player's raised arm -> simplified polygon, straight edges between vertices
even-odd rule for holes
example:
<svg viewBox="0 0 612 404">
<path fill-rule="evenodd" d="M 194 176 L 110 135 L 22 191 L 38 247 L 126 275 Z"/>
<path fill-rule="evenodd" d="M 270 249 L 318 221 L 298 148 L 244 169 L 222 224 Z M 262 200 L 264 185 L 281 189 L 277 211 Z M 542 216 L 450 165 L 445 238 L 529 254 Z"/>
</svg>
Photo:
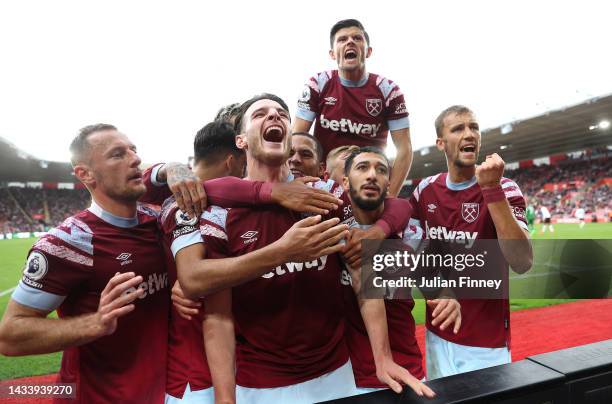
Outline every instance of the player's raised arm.
<svg viewBox="0 0 612 404">
<path fill-rule="evenodd" d="M 495 153 L 487 156 L 485 162 L 476 167 L 475 175 L 483 193 L 483 197 L 495 226 L 501 251 L 512 269 L 518 273 L 524 273 L 531 268 L 533 261 L 533 253 L 527 225 L 525 221 L 525 202 L 516 185 L 510 181 L 505 184 L 501 185 L 505 162 Z M 514 199 L 513 206 L 510 206 L 507 195 Z"/>
<path fill-rule="evenodd" d="M 40 310 L 21 304 L 14 300 L 10 300 L 0 325 L 0 352 L 7 356 L 15 356 L 41 354 L 61 351 L 67 348 L 85 344 L 103 336 L 112 334 L 116 330 L 118 318 L 134 310 L 133 300 L 143 295 L 143 289 L 135 288 L 144 280 L 140 277 L 131 272 L 114 275 L 107 284 L 101 295 L 98 311 L 94 313 L 69 318 L 53 319 L 47 317 L 52 310 Z M 133 288 L 137 289 L 129 294 L 124 292 Z"/>
<path fill-rule="evenodd" d="M 394 196 L 398 196 L 402 188 L 404 182 L 409 172 L 413 158 L 413 153 L 409 128 L 401 128 L 403 129 L 391 130 L 391 134 L 392 140 L 397 150 L 397 154 L 393 164 L 390 179 L 389 195 Z"/>
</svg>

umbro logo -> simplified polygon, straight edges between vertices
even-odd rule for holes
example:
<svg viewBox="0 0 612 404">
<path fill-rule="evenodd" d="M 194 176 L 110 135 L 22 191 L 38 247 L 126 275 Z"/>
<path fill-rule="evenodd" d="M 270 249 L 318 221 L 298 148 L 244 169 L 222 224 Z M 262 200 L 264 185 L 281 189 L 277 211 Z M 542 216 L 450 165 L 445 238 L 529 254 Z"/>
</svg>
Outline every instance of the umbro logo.
<svg viewBox="0 0 612 404">
<path fill-rule="evenodd" d="M 258 231 L 254 231 L 252 230 L 245 232 L 242 236 L 241 234 L 241 238 L 245 239 L 244 242 L 244 244 L 249 244 L 258 240 L 257 234 L 258 236 Z"/>
<path fill-rule="evenodd" d="M 432 203 L 428 205 L 427 204 L 428 210 L 428 212 L 433 213 L 436 211 L 434 210 L 438 207 L 434 204 Z"/>
<path fill-rule="evenodd" d="M 132 260 L 128 259 L 130 258 L 132 254 L 130 253 L 125 252 L 120 254 L 115 258 L 120 261 L 121 261 L 121 264 L 119 265 L 126 265 L 132 263 Z"/>
<path fill-rule="evenodd" d="M 330 96 L 325 98 L 325 105 L 327 105 L 334 106 L 337 101 L 337 99 L 333 97 Z"/>
</svg>

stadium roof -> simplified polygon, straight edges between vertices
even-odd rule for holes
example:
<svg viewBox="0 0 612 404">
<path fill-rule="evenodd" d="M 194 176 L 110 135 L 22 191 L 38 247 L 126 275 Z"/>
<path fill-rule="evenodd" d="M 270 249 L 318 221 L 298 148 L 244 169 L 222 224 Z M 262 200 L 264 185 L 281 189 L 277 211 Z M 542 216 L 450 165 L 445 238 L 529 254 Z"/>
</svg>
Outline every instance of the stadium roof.
<svg viewBox="0 0 612 404">
<path fill-rule="evenodd" d="M 507 163 L 515 162 L 603 146 L 612 145 L 612 126 L 602 130 L 596 125 L 603 120 L 612 121 L 612 94 L 591 99 L 579 104 L 551 111 L 538 116 L 509 123 L 496 128 L 486 130 L 482 132 L 482 141 L 481 158 L 497 151 Z M 23 182 L 33 181 L 44 182 L 76 182 L 69 162 L 49 162 L 38 159 L 18 149 L 9 142 L 0 137 L 0 182 L 18 181 Z M 421 178 L 446 170 L 445 157 L 433 145 L 415 151 L 410 178 Z"/>
<path fill-rule="evenodd" d="M 18 181 L 19 182 L 75 182 L 70 163 L 60 162 L 49 162 L 38 159 L 25 152 L 18 149 L 12 144 L 4 139 L 0 137 L 0 182 Z"/>
<path fill-rule="evenodd" d="M 508 163 L 515 162 L 603 146 L 612 145 L 612 127 L 601 129 L 597 127 L 598 123 L 605 120 L 612 122 L 612 94 L 590 99 L 580 104 L 550 111 L 538 116 L 509 123 L 496 128 L 486 130 L 482 132 L 482 145 L 480 154 L 481 160 L 488 154 L 496 152 Z M 435 146 L 430 146 L 414 152 L 414 158 L 409 178 L 422 178 L 439 172 L 446 171 L 446 163 L 444 155 L 437 150 Z"/>
</svg>

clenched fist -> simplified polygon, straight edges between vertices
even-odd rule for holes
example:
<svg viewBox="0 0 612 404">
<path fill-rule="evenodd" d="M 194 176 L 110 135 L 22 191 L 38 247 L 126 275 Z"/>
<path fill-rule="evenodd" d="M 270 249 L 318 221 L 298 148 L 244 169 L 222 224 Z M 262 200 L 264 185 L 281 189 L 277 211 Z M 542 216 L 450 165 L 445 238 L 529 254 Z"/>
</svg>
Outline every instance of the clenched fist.
<svg viewBox="0 0 612 404">
<path fill-rule="evenodd" d="M 504 171 L 505 164 L 501 157 L 496 152 L 491 155 L 487 155 L 484 162 L 476 167 L 476 174 L 477 181 L 481 188 L 491 188 L 499 185 Z"/>
</svg>

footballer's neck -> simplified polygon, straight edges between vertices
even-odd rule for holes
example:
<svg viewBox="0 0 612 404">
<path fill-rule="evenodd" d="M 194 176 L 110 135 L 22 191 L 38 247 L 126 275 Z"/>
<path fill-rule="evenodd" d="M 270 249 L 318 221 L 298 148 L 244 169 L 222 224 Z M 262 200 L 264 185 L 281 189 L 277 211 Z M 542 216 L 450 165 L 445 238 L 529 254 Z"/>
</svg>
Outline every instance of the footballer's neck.
<svg viewBox="0 0 612 404">
<path fill-rule="evenodd" d="M 278 182 L 287 182 L 287 170 L 282 168 L 286 167 L 285 161 L 279 165 L 277 164 L 267 163 L 251 157 L 247 154 L 247 176 L 245 179 L 253 181 L 260 181 L 277 183 Z"/>
<path fill-rule="evenodd" d="M 363 66 L 353 69 L 347 70 L 343 69 L 339 69 L 339 74 L 342 79 L 354 82 L 358 82 L 363 79 L 366 75 L 367 74 L 366 69 L 364 64 Z"/>
<path fill-rule="evenodd" d="M 223 164 L 219 164 L 207 165 L 203 163 L 196 163 L 192 170 L 198 179 L 202 181 L 207 181 L 209 180 L 223 177 L 228 176 L 228 172 L 227 167 Z"/>
<path fill-rule="evenodd" d="M 460 183 L 471 180 L 475 175 L 476 166 L 464 167 L 453 164 L 449 166 L 449 171 L 448 175 L 451 182 L 456 183 Z"/>
<path fill-rule="evenodd" d="M 137 201 L 119 200 L 111 197 L 102 193 L 91 193 L 93 201 L 105 211 L 115 216 L 123 218 L 128 218 L 130 219 L 136 217 L 137 207 Z"/>
</svg>

